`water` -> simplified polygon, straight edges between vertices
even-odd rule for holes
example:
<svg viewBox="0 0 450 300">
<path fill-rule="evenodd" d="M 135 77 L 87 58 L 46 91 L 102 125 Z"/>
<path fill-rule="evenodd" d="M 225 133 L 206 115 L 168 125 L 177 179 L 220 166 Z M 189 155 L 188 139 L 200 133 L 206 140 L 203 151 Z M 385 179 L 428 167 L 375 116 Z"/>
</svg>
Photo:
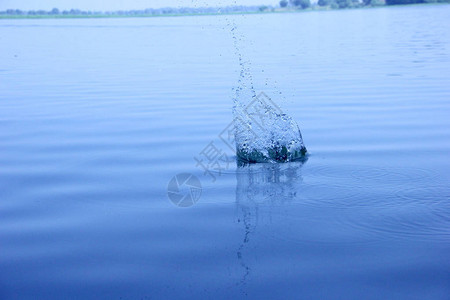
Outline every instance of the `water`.
<svg viewBox="0 0 450 300">
<path fill-rule="evenodd" d="M 246 39 L 240 50 L 249 63 L 255 91 L 267 94 L 300 125 L 309 156 L 306 162 L 237 166 L 228 134 L 232 124 L 232 98 L 241 72 L 225 17 L 182 17 L 176 18 L 73 20 L 1 20 L 0 27 L 0 299 L 108 298 L 112 299 L 271 298 L 285 299 L 314 298 L 371 299 L 447 299 L 450 292 L 449 143 L 450 56 L 449 5 L 437 5 L 341 11 L 238 16 L 234 20 Z M 179 208 L 171 202 L 166 191 L 173 176 L 182 173 L 194 174 L 202 183 L 201 197 L 188 208 Z M 205 173 L 201 167 L 213 153 L 220 160 Z"/>
<path fill-rule="evenodd" d="M 236 157 L 239 163 L 263 163 L 290 162 L 294 161 L 305 160 L 307 151 L 298 125 L 291 117 L 282 111 L 274 100 L 279 99 L 281 92 L 279 92 L 275 99 L 272 99 L 262 92 L 257 96 L 254 86 L 253 77 L 249 61 L 244 60 L 242 53 L 243 42 L 248 42 L 242 34 L 237 34 L 237 24 L 226 17 L 228 27 L 232 35 L 235 52 L 239 62 L 240 70 L 238 84 L 234 89 L 235 93 L 233 99 L 233 118 L 232 127 L 234 138 L 229 143 L 231 150 L 235 144 Z"/>
</svg>

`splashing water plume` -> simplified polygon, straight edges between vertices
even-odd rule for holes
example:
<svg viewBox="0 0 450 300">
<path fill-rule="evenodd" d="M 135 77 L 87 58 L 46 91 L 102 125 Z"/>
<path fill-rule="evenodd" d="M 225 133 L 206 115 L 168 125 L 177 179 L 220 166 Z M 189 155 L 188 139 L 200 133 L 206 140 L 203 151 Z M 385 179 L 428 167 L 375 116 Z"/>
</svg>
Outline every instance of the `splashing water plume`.
<svg viewBox="0 0 450 300">
<path fill-rule="evenodd" d="M 240 50 L 239 44 L 244 38 L 242 34 L 238 34 L 236 23 L 227 19 L 228 26 L 232 28 L 230 30 L 233 39 L 236 56 L 238 57 L 240 66 L 240 74 L 233 101 L 233 111 L 236 148 L 236 153 L 239 160 L 249 163 L 276 162 L 286 162 L 300 160 L 305 160 L 307 151 L 298 125 L 291 117 L 281 111 L 281 109 L 266 95 L 262 93 L 257 96 L 254 88 L 252 74 L 250 71 L 250 62 L 244 60 Z"/>
</svg>

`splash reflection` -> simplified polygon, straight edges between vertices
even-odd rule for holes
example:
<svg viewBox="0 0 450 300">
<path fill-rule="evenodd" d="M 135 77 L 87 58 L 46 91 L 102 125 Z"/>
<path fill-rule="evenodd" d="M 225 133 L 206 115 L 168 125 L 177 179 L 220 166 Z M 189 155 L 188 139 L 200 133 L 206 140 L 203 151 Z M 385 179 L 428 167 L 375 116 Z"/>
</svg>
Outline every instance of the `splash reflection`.
<svg viewBox="0 0 450 300">
<path fill-rule="evenodd" d="M 237 285 L 240 285 L 244 294 L 246 294 L 245 288 L 248 278 L 251 274 L 251 267 L 247 256 L 250 252 L 248 248 L 250 247 L 251 238 L 255 231 L 260 220 L 260 212 L 261 208 L 270 208 L 263 211 L 265 216 L 267 211 L 270 219 L 271 207 L 280 206 L 293 201 L 296 197 L 299 183 L 301 183 L 302 179 L 300 171 L 301 167 L 306 161 L 301 162 L 293 162 L 285 164 L 239 164 L 236 173 L 237 184 L 236 189 L 237 223 L 242 223 L 244 230 L 243 238 L 237 250 L 237 258 L 243 270 L 243 274 Z"/>
</svg>

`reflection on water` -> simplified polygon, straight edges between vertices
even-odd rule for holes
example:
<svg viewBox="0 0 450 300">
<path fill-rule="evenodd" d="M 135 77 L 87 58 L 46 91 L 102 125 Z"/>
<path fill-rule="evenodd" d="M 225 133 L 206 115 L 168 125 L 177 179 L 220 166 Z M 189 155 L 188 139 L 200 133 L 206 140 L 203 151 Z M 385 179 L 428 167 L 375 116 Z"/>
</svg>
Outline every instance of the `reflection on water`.
<svg viewBox="0 0 450 300">
<path fill-rule="evenodd" d="M 205 176 L 202 199 L 190 209 L 179 209 L 167 199 L 167 184 L 175 174 L 201 172 L 192 158 L 223 130 L 230 120 L 230 90 L 240 69 L 228 33 L 216 23 L 222 17 L 148 18 L 61 20 L 1 20 L 0 25 L 0 170 L 0 299 L 89 299 L 96 295 L 110 299 L 185 299 L 210 298 L 241 299 L 244 292 L 251 299 L 311 299 L 411 299 L 449 299 L 450 183 L 450 104 L 450 32 L 447 27 L 450 5 L 434 5 L 331 12 L 247 15 L 239 28 L 249 38 L 245 57 L 251 60 L 254 89 L 265 93 L 279 103 L 279 90 L 287 97 L 282 105 L 295 120 L 299 120 L 311 156 L 306 164 L 238 166 L 213 183 Z M 264 85 L 267 77 L 278 80 L 279 88 Z"/>
<path fill-rule="evenodd" d="M 243 274 L 238 284 L 242 287 L 244 295 L 247 295 L 244 289 L 251 272 L 251 267 L 246 259 L 246 251 L 251 240 L 252 233 L 255 233 L 259 220 L 259 208 L 277 206 L 291 202 L 297 195 L 298 186 L 302 181 L 300 170 L 304 162 L 294 162 L 286 164 L 274 164 L 270 163 L 260 164 L 248 164 L 238 163 L 236 174 L 237 183 L 236 188 L 237 222 L 243 224 L 244 232 L 242 241 L 237 250 L 237 257 L 239 261 L 239 265 L 243 268 Z"/>
<path fill-rule="evenodd" d="M 296 195 L 296 183 L 301 182 L 300 169 L 304 162 L 294 162 L 286 164 L 273 164 L 269 163 L 265 164 L 241 164 L 236 171 L 237 184 L 236 193 L 236 201 L 239 206 L 253 207 L 260 204 L 269 205 L 274 205 L 291 201 Z"/>
</svg>

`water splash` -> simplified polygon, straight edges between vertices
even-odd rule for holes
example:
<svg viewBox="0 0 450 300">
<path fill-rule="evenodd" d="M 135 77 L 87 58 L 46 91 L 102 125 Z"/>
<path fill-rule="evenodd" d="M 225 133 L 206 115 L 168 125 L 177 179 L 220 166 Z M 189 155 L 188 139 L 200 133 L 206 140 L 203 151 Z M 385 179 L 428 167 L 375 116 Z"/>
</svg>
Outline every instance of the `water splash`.
<svg viewBox="0 0 450 300">
<path fill-rule="evenodd" d="M 295 121 L 281 110 L 266 94 L 260 93 L 257 97 L 254 87 L 252 74 L 250 70 L 251 65 L 249 61 L 245 61 L 239 47 L 239 43 L 244 39 L 242 34 L 238 34 L 236 23 L 228 21 L 234 44 L 235 52 L 239 60 L 240 68 L 240 74 L 233 101 L 233 111 L 236 148 L 236 152 L 238 159 L 249 163 L 276 162 L 286 162 L 300 160 L 305 160 L 307 152 L 299 127 Z"/>
<path fill-rule="evenodd" d="M 235 119 L 235 130 L 236 152 L 238 158 L 246 162 L 252 163 L 265 162 L 286 162 L 306 159 L 306 155 L 307 151 L 304 145 L 300 130 L 296 122 L 289 116 L 279 111 L 271 105 L 264 101 L 264 94 L 261 94 L 243 109 L 239 98 L 235 98 L 235 104 L 233 108 L 233 112 Z"/>
</svg>

